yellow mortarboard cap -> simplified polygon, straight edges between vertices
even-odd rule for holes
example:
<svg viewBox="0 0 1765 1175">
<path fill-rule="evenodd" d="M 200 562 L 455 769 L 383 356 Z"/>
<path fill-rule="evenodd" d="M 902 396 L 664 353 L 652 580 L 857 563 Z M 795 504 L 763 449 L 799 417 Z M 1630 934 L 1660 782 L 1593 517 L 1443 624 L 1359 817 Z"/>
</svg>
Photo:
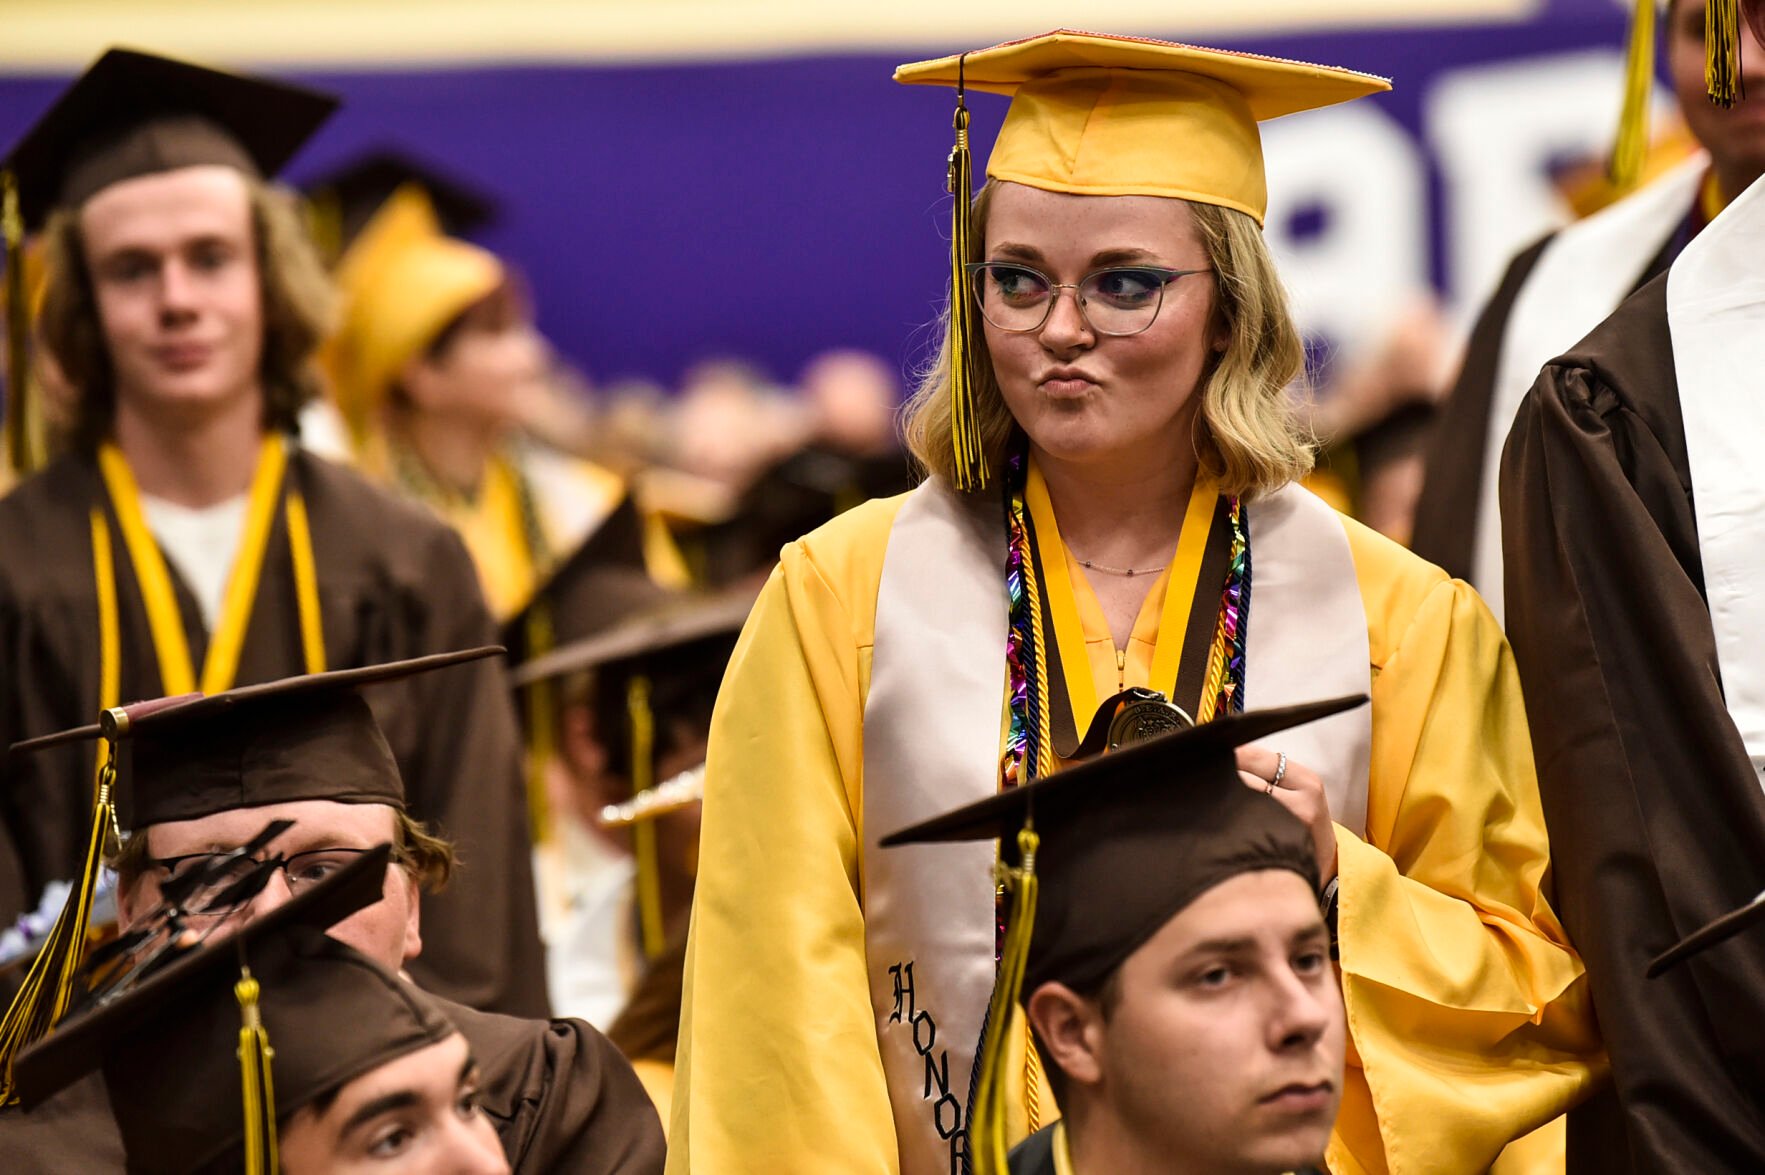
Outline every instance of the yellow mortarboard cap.
<svg viewBox="0 0 1765 1175">
<path fill-rule="evenodd" d="M 949 85 L 1013 97 L 987 167 L 988 177 L 1052 191 L 1090 195 L 1157 195 L 1235 208 L 1261 221 L 1268 205 L 1258 122 L 1390 90 L 1387 79 L 1343 69 L 1149 39 L 1059 30 L 1048 34 L 898 68 L 894 78 L 901 83 Z"/>
<path fill-rule="evenodd" d="M 358 444 L 368 436 L 376 413 L 405 363 L 426 349 L 454 319 L 504 285 L 505 269 L 495 255 L 477 246 L 445 236 L 433 206 L 419 186 L 410 183 L 396 191 L 364 229 L 339 263 L 336 278 L 344 297 L 343 321 L 322 355 L 336 401 Z"/>
</svg>

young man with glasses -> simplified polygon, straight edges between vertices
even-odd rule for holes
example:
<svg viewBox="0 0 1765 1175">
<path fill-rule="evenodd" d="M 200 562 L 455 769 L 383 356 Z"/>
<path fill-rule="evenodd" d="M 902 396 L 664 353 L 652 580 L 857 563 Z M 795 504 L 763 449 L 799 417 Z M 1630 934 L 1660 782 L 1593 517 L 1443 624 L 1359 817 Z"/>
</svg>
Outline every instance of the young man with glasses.
<svg viewBox="0 0 1765 1175">
<path fill-rule="evenodd" d="M 235 1175 L 242 1170 L 314 1175 L 371 1169 L 386 1175 L 508 1175 L 511 1169 L 485 1107 L 481 1068 L 468 1041 L 440 1003 L 324 931 L 341 917 L 378 899 L 390 845 L 381 845 L 273 912 L 237 929 L 226 942 L 206 941 L 163 952 L 163 966 L 103 985 L 104 997 L 86 1004 L 51 1037 L 18 1059 L 16 1071 L 22 1104 L 35 1109 L 78 1079 L 111 1091 L 128 1170 L 143 1175 Z"/>
<path fill-rule="evenodd" d="M 1518 413 L 1501 468 L 1501 500 L 1509 633 L 1523 685 L 1552 847 L 1556 907 L 1584 958 L 1612 1069 L 1609 1093 L 1570 1116 L 1570 1172 L 1765 1170 L 1765 939 L 1741 936 L 1658 978 L 1647 978 L 1649 961 L 1682 937 L 1758 893 L 1765 854 L 1765 800 L 1758 767 L 1765 759 L 1765 598 L 1759 590 L 1765 511 L 1759 472 L 1765 331 L 1765 180 L 1757 180 L 1672 263 L 1564 356 L 1545 366 Z M 1752 107 L 1730 112 L 1765 133 L 1765 4 L 1750 0 L 1739 32 L 1741 69 Z"/>
<path fill-rule="evenodd" d="M 329 933 L 389 970 L 400 971 L 422 951 L 419 891 L 448 879 L 453 850 L 407 815 L 398 767 L 361 691 L 363 686 L 387 684 L 485 657 L 489 649 L 279 681 L 167 706 L 131 720 L 115 743 L 117 820 L 127 839 L 117 858 L 120 928 L 126 933 L 157 911 L 168 888 L 254 840 L 274 820 L 294 823 L 251 860 L 282 859 L 260 892 L 242 904 L 206 913 L 193 899 L 186 928 L 198 934 L 226 933 L 280 909 L 382 842 L 393 844 L 395 868 L 386 869 L 381 897 L 334 925 Z M 602 1036 L 578 1020 L 526 1020 L 477 1011 L 436 998 L 473 1047 L 484 1072 L 483 1103 L 515 1171 L 659 1172 L 663 1145 L 657 1117 L 629 1066 Z M 103 1128 L 102 1090 L 86 1083 L 46 1106 L 49 1117 L 0 1115 L 0 1167 L 10 1171 L 103 1170 L 115 1159 L 116 1135 Z M 222 867 L 203 879 L 204 891 L 219 894 L 234 878 L 234 868 Z M 91 738 L 100 728 L 83 728 L 20 750 L 40 754 L 48 743 Z"/>
</svg>

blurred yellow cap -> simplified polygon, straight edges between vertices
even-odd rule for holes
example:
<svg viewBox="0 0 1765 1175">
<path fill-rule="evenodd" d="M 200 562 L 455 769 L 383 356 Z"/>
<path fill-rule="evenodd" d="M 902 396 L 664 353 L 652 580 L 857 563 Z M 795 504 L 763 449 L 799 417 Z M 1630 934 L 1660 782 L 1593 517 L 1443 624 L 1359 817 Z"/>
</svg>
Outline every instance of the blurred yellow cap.
<svg viewBox="0 0 1765 1175">
<path fill-rule="evenodd" d="M 935 84 L 1009 95 L 1013 99 L 987 167 L 988 177 L 1051 191 L 1090 195 L 1157 195 L 1233 208 L 1263 220 L 1267 195 L 1258 122 L 1288 114 L 1327 106 L 1391 89 L 1387 79 L 1343 69 L 1156 40 L 1062 30 L 968 53 L 899 66 L 894 79 L 905 84 Z"/>
<path fill-rule="evenodd" d="M 456 318 L 501 287 L 507 276 L 497 256 L 479 247 L 444 235 L 432 204 L 420 187 L 409 183 L 399 188 L 365 227 L 338 264 L 336 278 L 344 300 L 343 318 L 322 357 L 338 406 L 359 446 L 375 427 L 375 417 L 405 364 L 423 352 Z"/>
</svg>

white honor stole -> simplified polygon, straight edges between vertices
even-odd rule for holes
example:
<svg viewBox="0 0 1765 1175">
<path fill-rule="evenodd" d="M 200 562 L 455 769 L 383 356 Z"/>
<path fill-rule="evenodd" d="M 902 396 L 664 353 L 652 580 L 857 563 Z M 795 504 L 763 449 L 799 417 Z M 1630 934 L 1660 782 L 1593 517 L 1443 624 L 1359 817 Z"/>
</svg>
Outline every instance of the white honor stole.
<svg viewBox="0 0 1765 1175">
<path fill-rule="evenodd" d="M 1597 327 L 1626 297 L 1690 211 L 1709 163 L 1701 152 L 1648 186 L 1586 219 L 1564 228 L 1545 248 L 1513 304 L 1503 333 L 1492 398 L 1473 540 L 1471 582 L 1499 621 L 1504 617 L 1503 559 L 1498 484 L 1502 452 L 1520 406 L 1544 367 Z"/>
<path fill-rule="evenodd" d="M 862 876 L 869 986 L 895 1123 L 903 1175 L 954 1175 L 966 1160 L 969 1096 L 981 1028 L 995 979 L 995 845 L 984 842 L 878 848 L 882 836 L 995 793 L 1006 720 L 1008 609 L 1003 511 L 996 496 L 962 497 L 929 480 L 904 502 L 890 532 L 878 594 L 871 678 L 864 711 Z M 1370 691 L 1368 621 L 1342 519 L 1307 490 L 1289 486 L 1248 506 L 1252 600 L 1246 657 L 1246 697 L 1250 708 L 1266 708 Z M 1280 749 L 1322 775 L 1335 820 L 1364 836 L 1371 733 L 1371 708 L 1364 707 L 1282 733 Z"/>
<path fill-rule="evenodd" d="M 1759 454 L 1765 439 L 1765 181 L 1755 182 L 1687 247 L 1670 271 L 1667 286 L 1667 312 L 1690 469 L 1704 584 L 1727 707 L 1757 771 L 1765 778 L 1765 469 Z"/>
</svg>

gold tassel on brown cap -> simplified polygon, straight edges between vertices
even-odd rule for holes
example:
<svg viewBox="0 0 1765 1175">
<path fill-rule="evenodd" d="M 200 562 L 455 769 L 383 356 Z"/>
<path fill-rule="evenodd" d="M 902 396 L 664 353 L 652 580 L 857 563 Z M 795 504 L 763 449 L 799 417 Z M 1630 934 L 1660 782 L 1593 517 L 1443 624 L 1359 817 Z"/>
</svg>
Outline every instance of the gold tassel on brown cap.
<svg viewBox="0 0 1765 1175">
<path fill-rule="evenodd" d="M 1006 1175 L 1010 1141 L 1007 1134 L 1007 1100 L 1012 1078 L 1009 1062 L 1012 1055 L 1010 1029 L 1021 998 L 1039 895 L 1036 857 L 1041 839 L 1028 822 L 1017 835 L 1020 864 L 1013 868 L 1000 863 L 998 881 L 1014 899 L 987 1015 L 970 1130 L 971 1153 L 977 1175 Z M 1033 1044 L 1027 1046 L 1026 1062 L 1035 1055 Z"/>
<path fill-rule="evenodd" d="M 61 1021 L 73 1000 L 75 981 L 86 954 L 90 913 L 106 851 L 116 850 L 113 799 L 116 751 L 115 738 L 107 728 L 89 830 L 84 867 L 0 1025 L 0 1105 L 10 1104 L 16 1097 L 12 1066 L 18 1055 L 44 1037 Z"/>
<path fill-rule="evenodd" d="M 1626 193 L 1636 186 L 1641 177 L 1648 152 L 1650 123 L 1650 99 L 1653 87 L 1656 44 L 1657 0 L 1635 0 L 1631 22 L 1624 88 L 1624 98 L 1617 135 L 1608 165 L 1608 177 L 1617 194 Z"/>
<path fill-rule="evenodd" d="M 259 983 L 248 967 L 242 964 L 240 977 L 233 990 L 241 1011 L 241 1023 L 237 1055 L 240 1062 L 244 1124 L 245 1175 L 275 1175 L 279 1171 L 275 1101 L 272 1077 L 273 1050 L 261 1017 Z"/>
<path fill-rule="evenodd" d="M 972 162 L 969 144 L 969 114 L 965 103 L 963 83 L 959 73 L 956 108 L 953 120 L 955 142 L 948 161 L 947 186 L 953 198 L 948 352 L 950 359 L 951 422 L 956 488 L 964 492 L 986 487 L 987 469 L 975 402 L 973 362 L 973 305 L 965 267 L 969 258 L 972 229 Z"/>
<path fill-rule="evenodd" d="M 1705 11 L 1706 61 L 1706 79 L 1708 94 L 1712 103 L 1725 109 L 1733 106 L 1736 100 L 1745 96 L 1740 67 L 1740 23 L 1739 0 L 1707 0 Z"/>
</svg>

